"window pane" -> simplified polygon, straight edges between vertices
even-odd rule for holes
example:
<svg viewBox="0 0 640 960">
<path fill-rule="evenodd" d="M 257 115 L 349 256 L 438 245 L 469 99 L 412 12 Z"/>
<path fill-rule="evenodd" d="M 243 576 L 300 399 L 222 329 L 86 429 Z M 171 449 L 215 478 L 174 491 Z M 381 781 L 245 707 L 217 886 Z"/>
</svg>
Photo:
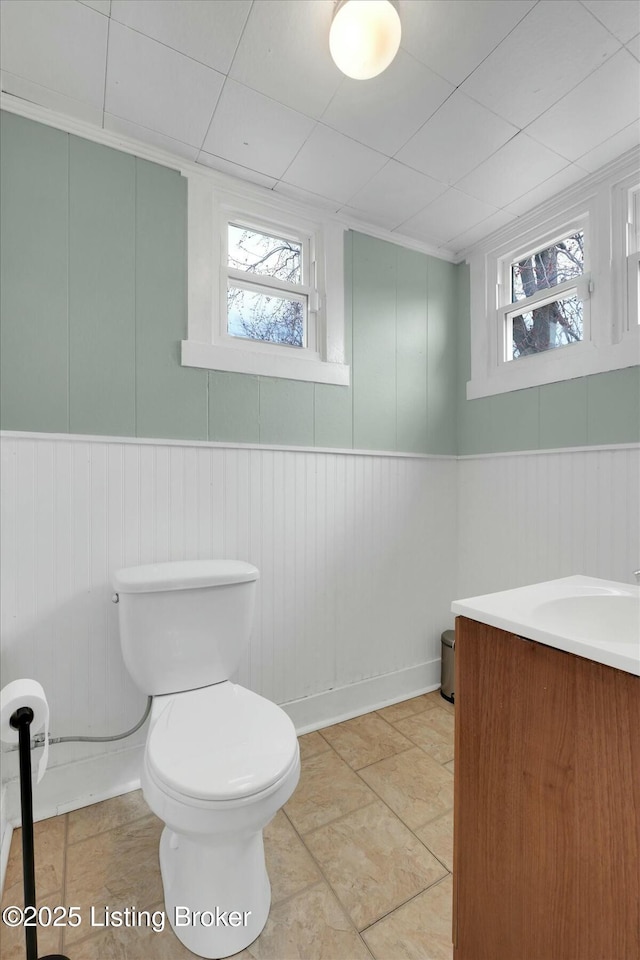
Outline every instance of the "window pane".
<svg viewBox="0 0 640 960">
<path fill-rule="evenodd" d="M 512 357 L 506 359 L 516 359 L 524 356 L 536 354 L 583 340 L 583 303 L 574 295 L 551 303 L 528 312 L 510 317 L 512 341 Z"/>
<path fill-rule="evenodd" d="M 568 280 L 582 275 L 584 268 L 584 233 L 580 231 L 524 259 L 513 263 L 511 269 L 512 293 L 511 302 L 516 302 L 531 296 L 540 291 L 551 288 Z"/>
<path fill-rule="evenodd" d="M 304 346 L 304 333 L 305 305 L 302 300 L 292 299 L 251 291 L 238 287 L 228 286 L 228 333 L 233 336 L 274 343 L 300 347 Z"/>
<path fill-rule="evenodd" d="M 251 274 L 266 276 L 296 284 L 302 284 L 302 243 L 260 232 L 233 224 L 228 224 L 228 266 Z"/>
</svg>

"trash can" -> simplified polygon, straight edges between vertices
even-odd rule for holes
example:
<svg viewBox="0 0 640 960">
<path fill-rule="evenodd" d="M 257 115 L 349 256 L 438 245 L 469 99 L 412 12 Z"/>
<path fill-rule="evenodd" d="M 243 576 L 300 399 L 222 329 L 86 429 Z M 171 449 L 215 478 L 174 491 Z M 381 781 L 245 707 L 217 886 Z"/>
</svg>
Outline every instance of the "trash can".
<svg viewBox="0 0 640 960">
<path fill-rule="evenodd" d="M 440 692 L 442 697 L 451 703 L 454 703 L 454 667 L 455 645 L 455 630 L 445 630 L 441 636 L 441 687 Z"/>
</svg>

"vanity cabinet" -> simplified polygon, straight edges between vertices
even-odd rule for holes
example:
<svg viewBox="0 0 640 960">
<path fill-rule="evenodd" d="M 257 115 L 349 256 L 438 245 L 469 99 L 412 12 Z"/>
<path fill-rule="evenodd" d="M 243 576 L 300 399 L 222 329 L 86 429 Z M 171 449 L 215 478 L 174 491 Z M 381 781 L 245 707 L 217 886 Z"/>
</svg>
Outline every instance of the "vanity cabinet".
<svg viewBox="0 0 640 960">
<path fill-rule="evenodd" d="M 463 617 L 456 618 L 456 683 L 454 878 L 454 960 L 637 960 L 640 956 L 640 678 Z"/>
</svg>

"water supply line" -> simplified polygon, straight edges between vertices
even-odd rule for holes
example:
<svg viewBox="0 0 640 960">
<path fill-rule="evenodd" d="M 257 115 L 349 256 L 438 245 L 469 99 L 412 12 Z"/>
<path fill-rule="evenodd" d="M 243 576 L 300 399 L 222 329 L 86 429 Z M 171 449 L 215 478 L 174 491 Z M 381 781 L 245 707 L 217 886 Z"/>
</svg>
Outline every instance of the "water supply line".
<svg viewBox="0 0 640 960">
<path fill-rule="evenodd" d="M 145 710 L 140 720 L 131 728 L 124 733 L 108 736 L 99 737 L 93 736 L 78 736 L 48 737 L 49 746 L 60 743 L 77 742 L 102 743 L 116 741 L 129 737 L 138 731 L 148 718 L 151 708 L 153 698 L 150 695 L 147 699 Z M 32 749 L 43 746 L 45 742 L 45 735 L 42 733 L 34 736 L 30 742 L 30 749 Z M 18 746 L 13 746 L 2 752 L 11 752 L 19 749 Z"/>
</svg>

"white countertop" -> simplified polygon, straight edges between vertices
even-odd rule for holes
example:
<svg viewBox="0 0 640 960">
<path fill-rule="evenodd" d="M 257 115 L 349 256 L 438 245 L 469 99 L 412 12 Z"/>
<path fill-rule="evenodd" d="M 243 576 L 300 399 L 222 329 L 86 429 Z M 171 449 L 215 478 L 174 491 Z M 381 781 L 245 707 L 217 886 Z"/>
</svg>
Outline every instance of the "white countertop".
<svg viewBox="0 0 640 960">
<path fill-rule="evenodd" d="M 452 613 L 493 626 L 575 655 L 640 676 L 640 587 L 633 585 L 577 575 L 500 592 L 454 601 L 451 607 Z"/>
</svg>

